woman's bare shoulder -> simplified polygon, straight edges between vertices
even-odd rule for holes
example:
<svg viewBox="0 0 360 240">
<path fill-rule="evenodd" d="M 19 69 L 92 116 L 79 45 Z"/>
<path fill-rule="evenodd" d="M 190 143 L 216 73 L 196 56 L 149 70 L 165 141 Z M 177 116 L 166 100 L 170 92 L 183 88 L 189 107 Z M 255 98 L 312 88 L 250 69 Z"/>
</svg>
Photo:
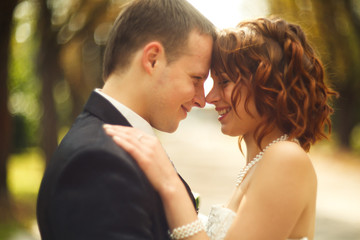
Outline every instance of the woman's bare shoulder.
<svg viewBox="0 0 360 240">
<path fill-rule="evenodd" d="M 273 184 L 274 187 L 278 186 L 282 188 L 286 188 L 288 187 L 307 190 L 312 187 L 316 188 L 317 179 L 314 167 L 310 158 L 308 155 L 297 143 L 289 141 L 283 141 L 285 142 L 280 142 L 269 147 L 263 156 L 263 159 L 259 163 L 255 173 L 260 182 L 264 182 L 266 184 Z"/>
</svg>

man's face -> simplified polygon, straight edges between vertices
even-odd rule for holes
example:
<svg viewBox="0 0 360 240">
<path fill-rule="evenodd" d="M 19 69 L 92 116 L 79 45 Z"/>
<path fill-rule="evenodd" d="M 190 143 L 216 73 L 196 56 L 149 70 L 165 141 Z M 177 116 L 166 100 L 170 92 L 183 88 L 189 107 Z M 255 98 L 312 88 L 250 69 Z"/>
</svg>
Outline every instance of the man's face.
<svg viewBox="0 0 360 240">
<path fill-rule="evenodd" d="M 159 76 L 157 86 L 154 91 L 153 105 L 148 116 L 149 123 L 156 129 L 167 132 L 174 132 L 178 127 L 180 120 L 185 119 L 188 112 L 190 112 L 193 106 L 200 107 L 205 107 L 204 83 L 208 76 L 211 58 L 211 54 L 213 41 L 211 37 L 207 35 L 200 35 L 198 32 L 194 31 L 189 34 L 188 46 L 187 50 L 176 60 L 165 66 Z"/>
</svg>

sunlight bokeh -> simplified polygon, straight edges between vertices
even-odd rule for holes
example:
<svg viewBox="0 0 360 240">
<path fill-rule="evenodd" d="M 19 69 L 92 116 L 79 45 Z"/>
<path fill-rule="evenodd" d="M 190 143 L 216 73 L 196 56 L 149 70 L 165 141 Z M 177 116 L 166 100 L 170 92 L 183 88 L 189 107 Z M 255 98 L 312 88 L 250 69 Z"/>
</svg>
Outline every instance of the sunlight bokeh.
<svg viewBox="0 0 360 240">
<path fill-rule="evenodd" d="M 11 155 L 8 165 L 8 181 L 10 190 L 13 196 L 18 197 L 16 198 L 26 197 L 30 195 L 36 195 L 38 191 L 45 166 L 45 162 L 43 160 L 39 149 L 31 149 L 21 154 Z"/>
<path fill-rule="evenodd" d="M 263 16 L 268 13 L 268 9 L 267 2 L 263 0 L 254 0 L 250 1 L 244 0 L 225 0 L 219 1 L 197 0 L 187 0 L 212 22 L 213 22 L 216 27 L 221 28 L 233 27 L 240 21 L 244 20 Z"/>
</svg>

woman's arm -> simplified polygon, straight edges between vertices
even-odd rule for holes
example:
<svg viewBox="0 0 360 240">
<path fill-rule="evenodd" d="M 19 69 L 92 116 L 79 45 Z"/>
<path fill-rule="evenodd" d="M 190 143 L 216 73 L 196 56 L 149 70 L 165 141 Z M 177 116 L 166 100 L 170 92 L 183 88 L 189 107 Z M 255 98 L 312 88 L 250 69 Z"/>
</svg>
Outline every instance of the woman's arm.
<svg viewBox="0 0 360 240">
<path fill-rule="evenodd" d="M 200 239 L 208 239 L 207 235 L 199 225 L 201 222 L 195 223 L 198 219 L 197 214 L 190 199 L 186 189 L 179 177 L 168 157 L 157 138 L 146 134 L 134 128 L 119 126 L 105 125 L 104 128 L 107 134 L 113 137 L 114 141 L 128 152 L 137 162 L 161 197 L 163 201 L 164 208 L 166 215 L 169 227 L 171 230 L 182 231 L 179 227 L 185 226 L 183 232 L 187 232 L 191 235 L 192 231 L 197 233 L 187 239 Z M 193 225 L 187 227 L 187 225 L 193 223 Z"/>
</svg>

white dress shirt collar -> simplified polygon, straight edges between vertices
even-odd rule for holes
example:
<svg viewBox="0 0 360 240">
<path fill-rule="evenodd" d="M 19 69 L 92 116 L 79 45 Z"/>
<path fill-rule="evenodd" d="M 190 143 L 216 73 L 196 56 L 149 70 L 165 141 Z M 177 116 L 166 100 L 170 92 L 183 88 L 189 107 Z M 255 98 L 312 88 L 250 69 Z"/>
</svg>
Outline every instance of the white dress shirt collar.
<svg viewBox="0 0 360 240">
<path fill-rule="evenodd" d="M 139 129 L 144 132 L 150 135 L 155 136 L 154 130 L 148 122 L 132 110 L 126 106 L 115 99 L 102 92 L 98 87 L 95 91 L 106 99 L 124 116 L 133 127 Z"/>
</svg>

